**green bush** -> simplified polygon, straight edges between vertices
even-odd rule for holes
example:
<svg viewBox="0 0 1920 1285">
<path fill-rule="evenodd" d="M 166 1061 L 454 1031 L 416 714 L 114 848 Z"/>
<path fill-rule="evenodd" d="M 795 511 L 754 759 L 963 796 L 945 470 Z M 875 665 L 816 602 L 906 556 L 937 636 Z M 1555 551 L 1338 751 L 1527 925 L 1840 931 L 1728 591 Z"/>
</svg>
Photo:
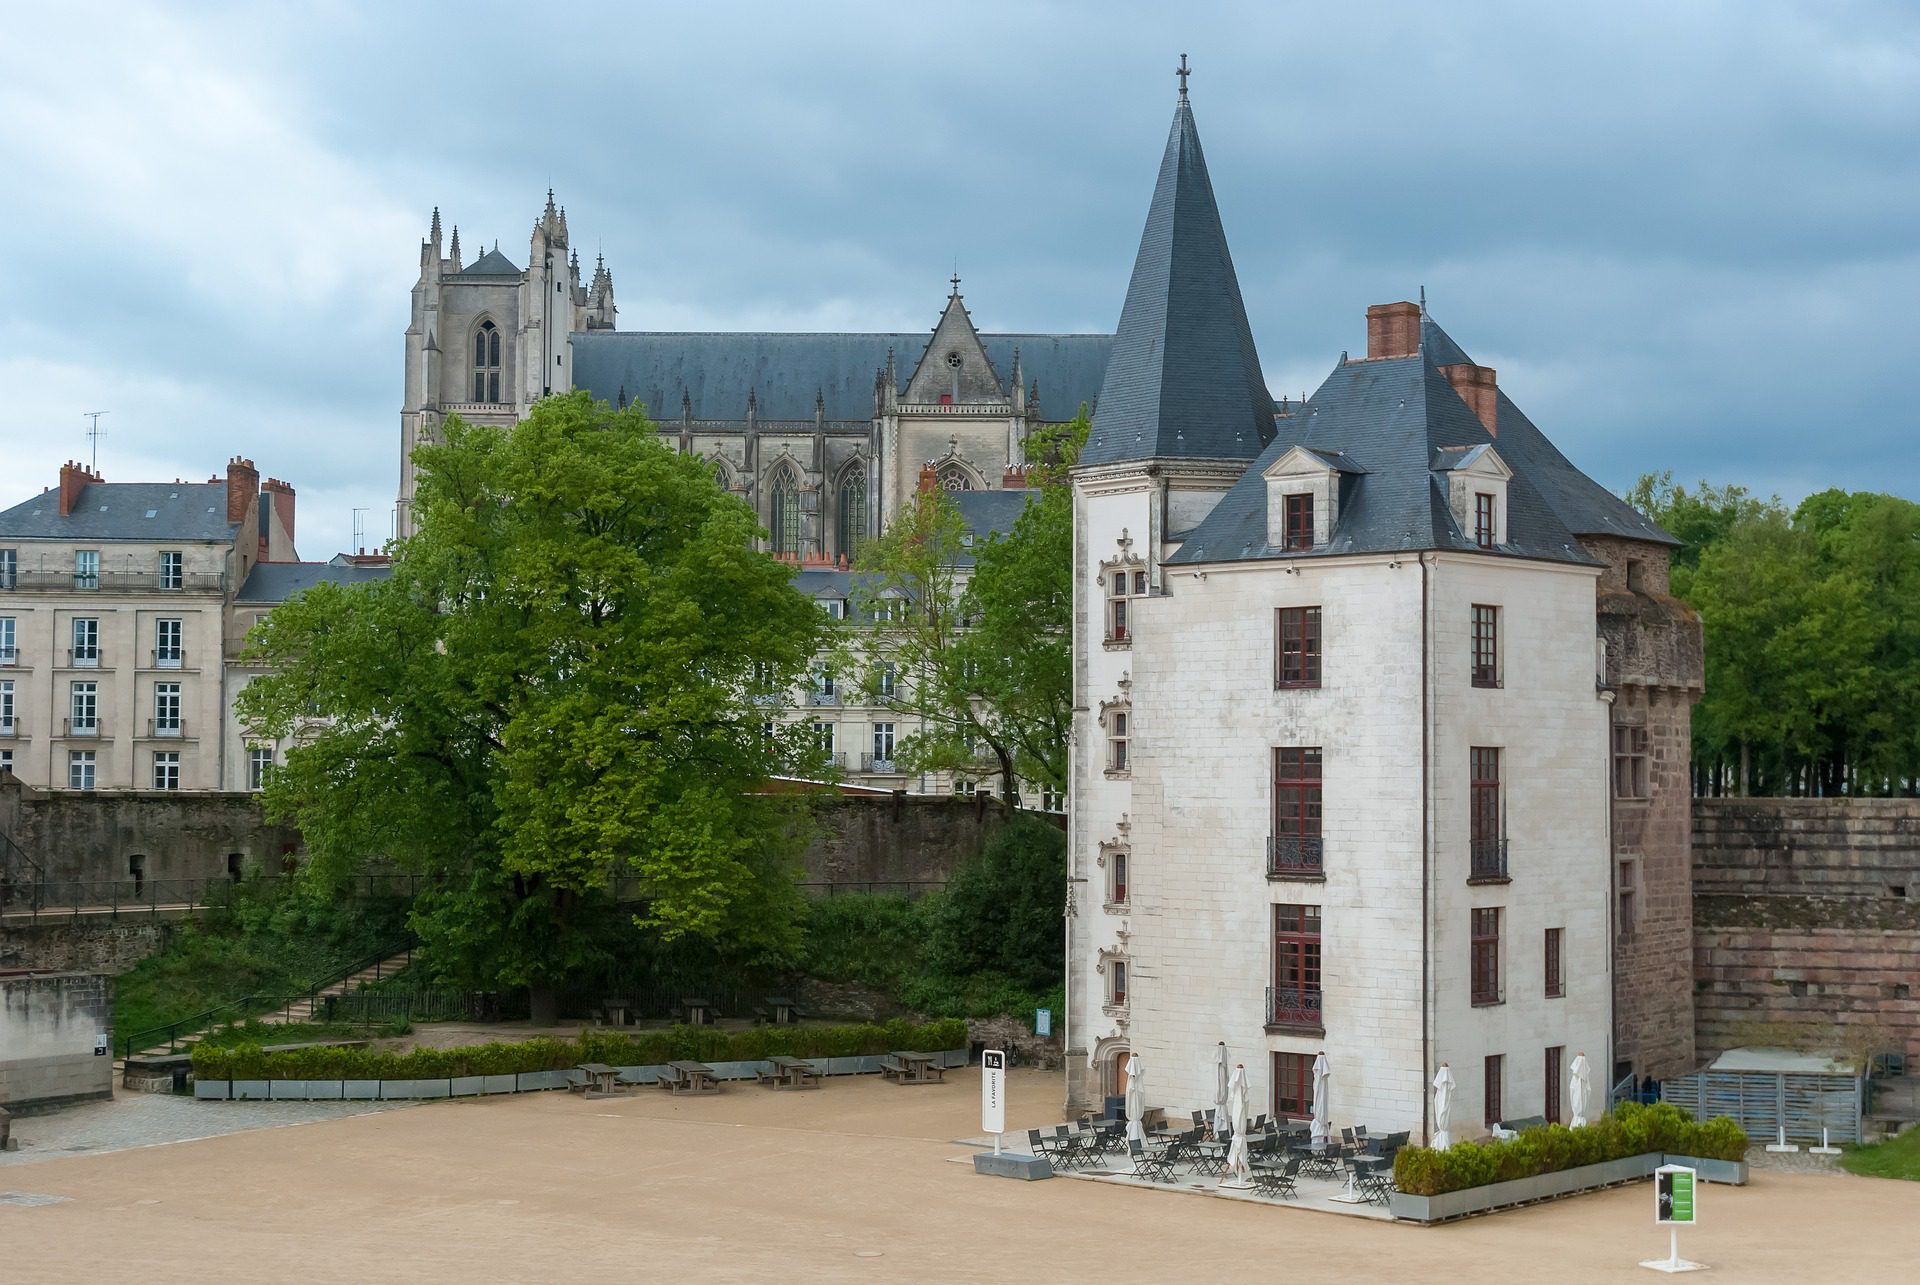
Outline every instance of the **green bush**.
<svg viewBox="0 0 1920 1285">
<path fill-rule="evenodd" d="M 1591 1124 L 1572 1129 L 1558 1124 L 1526 1130 L 1511 1140 L 1482 1143 L 1462 1142 L 1443 1152 L 1421 1147 L 1404 1147 L 1395 1158 L 1394 1185 L 1407 1194 L 1431 1196 L 1654 1152 L 1733 1161 L 1744 1158 L 1748 1137 L 1735 1121 L 1724 1115 L 1700 1124 L 1668 1103 L 1645 1105 L 1628 1103 Z"/>
<path fill-rule="evenodd" d="M 1057 827 L 1031 814 L 1018 813 L 992 834 L 978 857 L 958 870 L 941 899 L 930 906 L 929 962 L 934 973 L 953 979 L 994 973 L 1029 991 L 1057 984 L 1063 968 L 1066 837 Z"/>
<path fill-rule="evenodd" d="M 966 1046 L 966 1022 L 948 1019 L 924 1024 L 896 1021 L 878 1025 L 764 1028 L 740 1032 L 685 1026 L 633 1034 L 584 1030 L 576 1040 L 537 1039 L 451 1049 L 416 1049 L 404 1053 L 336 1047 L 266 1052 L 255 1044 L 222 1049 L 199 1044 L 192 1053 L 196 1079 L 431 1079 L 572 1068 L 588 1061 L 624 1066 L 655 1065 L 675 1060 L 756 1061 L 771 1056 L 827 1057 L 875 1054 L 898 1050 L 932 1052 Z"/>
</svg>

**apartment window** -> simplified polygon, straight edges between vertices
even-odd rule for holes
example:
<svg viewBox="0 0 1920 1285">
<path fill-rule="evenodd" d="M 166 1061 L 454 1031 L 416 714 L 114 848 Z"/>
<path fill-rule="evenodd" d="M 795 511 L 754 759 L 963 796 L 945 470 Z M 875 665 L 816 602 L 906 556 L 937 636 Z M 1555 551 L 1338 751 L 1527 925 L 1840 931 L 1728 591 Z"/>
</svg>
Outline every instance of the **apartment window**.
<svg viewBox="0 0 1920 1285">
<path fill-rule="evenodd" d="M 1500 978 L 1501 910 L 1497 908 L 1480 908 L 1471 910 L 1471 1000 L 1476 1006 L 1502 1003 Z"/>
<path fill-rule="evenodd" d="M 0 774 L 13 772 L 13 751 L 9 749 L 0 749 Z"/>
<path fill-rule="evenodd" d="M 1493 548 L 1496 542 L 1495 513 L 1495 495 L 1488 493 L 1476 493 L 1474 497 L 1475 503 L 1474 538 L 1477 545 L 1482 548 Z"/>
<path fill-rule="evenodd" d="M 1108 770 L 1112 772 L 1125 772 L 1129 770 L 1130 715 L 1128 711 L 1117 710 L 1108 715 L 1108 739 L 1109 751 Z"/>
<path fill-rule="evenodd" d="M 897 680 L 897 668 L 894 662 L 884 662 L 879 666 L 877 680 L 878 694 L 885 699 L 895 697 Z"/>
<path fill-rule="evenodd" d="M 1130 854 L 1126 849 L 1114 849 L 1107 854 L 1108 887 L 1106 903 L 1117 906 L 1129 905 L 1129 876 Z"/>
<path fill-rule="evenodd" d="M 1113 1006 L 1123 1006 L 1127 1003 L 1128 989 L 1128 965 L 1125 960 L 1113 959 L 1107 962 L 1108 996 L 1108 1003 Z"/>
<path fill-rule="evenodd" d="M 176 682 L 155 683 L 154 695 L 153 734 L 157 736 L 180 736 L 183 730 L 182 717 L 181 684 Z"/>
<path fill-rule="evenodd" d="M 96 751 L 74 751 L 69 753 L 69 788 L 77 790 L 91 790 L 95 788 L 96 778 Z"/>
<path fill-rule="evenodd" d="M 78 589 L 97 589 L 99 585 L 99 552 L 95 550 L 76 550 L 75 555 L 74 587 Z"/>
<path fill-rule="evenodd" d="M 180 754 L 176 751 L 166 751 L 153 753 L 153 788 L 157 790 L 178 790 L 180 786 Z"/>
<path fill-rule="evenodd" d="M 1490 1055 L 1484 1059 L 1484 1119 L 1488 1130 L 1504 1119 L 1503 1100 L 1504 1055 Z"/>
<path fill-rule="evenodd" d="M 1472 686 L 1497 689 L 1500 685 L 1498 636 L 1499 610 L 1498 606 L 1474 605 L 1472 609 L 1471 650 L 1472 672 Z"/>
<path fill-rule="evenodd" d="M 890 722 L 873 724 L 872 733 L 872 753 L 876 765 L 883 763 L 891 764 L 894 757 L 895 747 L 895 725 Z"/>
<path fill-rule="evenodd" d="M 1268 874 L 1289 872 L 1312 873 L 1322 869 L 1322 750 L 1317 747 L 1277 747 L 1273 752 L 1274 779 L 1273 796 L 1273 847 Z"/>
<path fill-rule="evenodd" d="M 1314 546 L 1314 507 L 1312 494 L 1289 494 L 1284 497 L 1285 509 L 1285 548 L 1289 550 L 1310 549 Z"/>
<path fill-rule="evenodd" d="M 1130 599 L 1146 595 L 1147 577 L 1145 570 L 1123 568 L 1112 571 L 1107 579 L 1108 591 L 1108 615 L 1107 642 L 1127 642 L 1131 637 Z"/>
<path fill-rule="evenodd" d="M 845 619 L 846 613 L 846 600 L 835 598 L 826 598 L 820 600 L 821 607 L 830 618 L 837 621 Z"/>
<path fill-rule="evenodd" d="M 1501 832 L 1501 750 L 1493 747 L 1472 747 L 1470 751 L 1471 765 L 1470 794 L 1470 877 L 1477 879 L 1501 879 L 1507 877 L 1505 844 Z"/>
<path fill-rule="evenodd" d="M 0 736 L 11 736 L 15 734 L 16 708 L 15 685 L 14 680 L 0 680 Z"/>
<path fill-rule="evenodd" d="M 180 668 L 183 663 L 183 621 L 177 618 L 160 618 L 155 623 L 155 636 L 154 661 L 156 668 Z"/>
<path fill-rule="evenodd" d="M 70 662 L 75 667 L 98 667 L 100 658 L 99 643 L 99 622 L 97 618 L 75 617 L 71 622 L 71 639 Z"/>
<path fill-rule="evenodd" d="M 1544 1117 L 1549 1124 L 1561 1123 L 1564 1046 L 1552 1046 L 1544 1050 L 1544 1074 L 1545 1092 Z"/>
<path fill-rule="evenodd" d="M 70 710 L 68 730 L 70 735 L 98 735 L 98 718 L 97 683 L 87 681 L 70 683 Z"/>
<path fill-rule="evenodd" d="M 250 746 L 248 750 L 247 777 L 247 787 L 251 792 L 263 789 L 268 772 L 273 767 L 274 752 L 270 746 Z"/>
<path fill-rule="evenodd" d="M 827 722 L 816 721 L 811 725 L 816 744 L 821 753 L 831 756 L 834 752 L 834 724 Z"/>
<path fill-rule="evenodd" d="M 1618 867 L 1617 900 L 1617 935 L 1623 940 L 1633 937 L 1637 929 L 1637 862 L 1630 858 L 1619 860 Z"/>
<path fill-rule="evenodd" d="M 1065 792 L 1052 786 L 1043 786 L 1041 790 L 1041 807 L 1043 811 L 1052 812 L 1063 812 L 1065 808 Z"/>
<path fill-rule="evenodd" d="M 0 665 L 13 665 L 17 663 L 17 639 L 16 618 L 9 616 L 0 616 Z"/>
<path fill-rule="evenodd" d="M 1321 610 L 1318 606 L 1278 608 L 1276 612 L 1276 685 L 1280 687 L 1318 687 L 1321 683 Z"/>
<path fill-rule="evenodd" d="M 492 321 L 482 322 L 474 337 L 473 401 L 477 403 L 498 403 L 500 399 L 500 334 Z"/>
<path fill-rule="evenodd" d="M 1273 907 L 1274 973 L 1267 1018 L 1268 1026 L 1296 1026 L 1319 1027 L 1322 1023 L 1321 968 L 1321 909 L 1318 905 L 1278 904 Z"/>
<path fill-rule="evenodd" d="M 888 595 L 881 597 L 870 604 L 871 619 L 874 623 L 887 624 L 899 623 L 905 619 L 905 601 L 897 596 Z"/>
<path fill-rule="evenodd" d="M 0 549 L 0 589 L 9 590 L 17 588 L 18 559 L 16 548 Z"/>
<path fill-rule="evenodd" d="M 158 556 L 158 588 L 165 590 L 178 590 L 184 587 L 183 553 L 179 551 L 161 551 Z"/>
<path fill-rule="evenodd" d="M 837 691 L 834 674 L 829 670 L 823 668 L 815 671 L 815 683 L 814 687 L 815 703 L 822 704 L 835 704 Z"/>
<path fill-rule="evenodd" d="M 1273 1113 L 1277 1118 L 1308 1119 L 1313 1113 L 1313 1055 L 1307 1053 L 1277 1052 L 1272 1055 Z"/>
<path fill-rule="evenodd" d="M 1564 928 L 1545 929 L 1544 946 L 1544 993 L 1546 997 L 1555 998 L 1564 996 L 1563 963 L 1563 940 Z"/>
<path fill-rule="evenodd" d="M 1617 799 L 1638 800 L 1649 798 L 1649 758 L 1650 734 L 1644 726 L 1630 725 L 1616 725 L 1613 729 L 1614 775 L 1614 794 Z"/>
</svg>

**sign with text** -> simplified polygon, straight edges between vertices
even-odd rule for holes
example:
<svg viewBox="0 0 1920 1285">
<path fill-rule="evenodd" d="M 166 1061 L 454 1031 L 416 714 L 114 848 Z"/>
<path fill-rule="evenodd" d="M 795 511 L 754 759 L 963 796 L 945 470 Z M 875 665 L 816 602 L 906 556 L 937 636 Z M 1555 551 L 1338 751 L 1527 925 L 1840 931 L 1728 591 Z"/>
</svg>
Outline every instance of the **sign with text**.
<svg viewBox="0 0 1920 1285">
<path fill-rule="evenodd" d="M 1051 1033 L 1051 1010 L 1046 1008 L 1036 1009 L 1036 1014 L 1034 1026 L 1035 1035 L 1039 1037 L 1048 1037 Z"/>
<path fill-rule="evenodd" d="M 1003 1050 L 985 1050 L 982 1055 L 982 1080 L 981 1125 L 983 1132 L 997 1136 L 1005 1131 L 1005 1107 L 1004 1086 L 1006 1057 Z"/>
<path fill-rule="evenodd" d="M 1668 1165 L 1659 1167 L 1655 1172 L 1656 1224 L 1691 1225 L 1696 1224 L 1696 1171 L 1688 1167 Z"/>
<path fill-rule="evenodd" d="M 94 1051 L 94 1056 L 107 1056 L 109 1052 L 109 1038 L 107 1034 L 101 1033 L 96 1035 Z"/>
</svg>

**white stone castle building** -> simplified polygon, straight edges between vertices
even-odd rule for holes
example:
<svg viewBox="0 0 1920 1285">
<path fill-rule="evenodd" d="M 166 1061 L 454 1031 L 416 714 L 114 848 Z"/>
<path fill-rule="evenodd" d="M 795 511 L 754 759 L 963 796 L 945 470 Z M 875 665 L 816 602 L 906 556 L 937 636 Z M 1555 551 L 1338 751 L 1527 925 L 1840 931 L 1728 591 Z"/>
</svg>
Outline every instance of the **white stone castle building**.
<svg viewBox="0 0 1920 1285">
<path fill-rule="evenodd" d="M 1327 1055 L 1333 1124 L 1430 1135 L 1428 1086 L 1443 1063 L 1457 1078 L 1454 1137 L 1485 1133 L 1497 1119 L 1567 1115 L 1564 1085 L 1573 1056 L 1612 1066 L 1611 700 L 1596 636 L 1596 596 L 1617 545 L 1664 562 L 1670 538 L 1570 465 L 1480 368 L 1414 303 L 1368 308 L 1366 356 L 1342 359 L 1307 401 L 1275 404 L 1261 373 L 1188 101 L 1182 90 L 1087 446 L 1075 475 L 1075 737 L 1072 755 L 1067 1053 L 1071 1112 L 1120 1091 L 1129 1058 L 1142 1058 L 1150 1103 L 1183 1111 L 1213 1103 L 1217 1042 L 1248 1069 L 1258 1113 L 1309 1115 L 1314 1056 Z"/>
</svg>

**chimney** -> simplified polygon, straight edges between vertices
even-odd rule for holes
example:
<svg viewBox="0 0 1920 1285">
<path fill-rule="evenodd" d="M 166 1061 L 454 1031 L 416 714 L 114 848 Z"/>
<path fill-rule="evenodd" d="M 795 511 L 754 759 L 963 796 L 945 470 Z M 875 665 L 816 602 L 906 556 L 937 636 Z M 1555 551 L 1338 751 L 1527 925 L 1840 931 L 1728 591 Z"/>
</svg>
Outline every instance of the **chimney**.
<svg viewBox="0 0 1920 1285">
<path fill-rule="evenodd" d="M 81 494 L 89 484 L 102 481 L 102 478 L 90 472 L 86 467 L 70 461 L 61 466 L 58 511 L 62 517 L 70 515 Z"/>
<path fill-rule="evenodd" d="M 1371 306 L 1367 309 L 1368 359 L 1395 358 L 1416 355 L 1420 345 L 1420 307 L 1412 302 L 1404 301 Z"/>
<path fill-rule="evenodd" d="M 1003 473 L 1002 489 L 1024 489 L 1028 487 L 1028 468 L 1024 465 L 1011 465 L 1006 467 Z"/>
<path fill-rule="evenodd" d="M 1469 363 L 1457 363 L 1438 368 L 1467 405 L 1478 417 L 1490 435 L 1497 435 L 1497 409 L 1498 395 L 1495 369 Z"/>
<path fill-rule="evenodd" d="M 291 548 L 295 538 L 295 489 L 280 479 L 268 478 L 261 486 L 262 500 L 271 505 L 275 525 L 282 529 L 287 546 Z"/>
<path fill-rule="evenodd" d="M 939 488 L 937 468 L 930 462 L 923 465 L 920 471 L 918 489 L 921 494 L 929 494 L 935 492 Z"/>
<path fill-rule="evenodd" d="M 251 460 L 236 456 L 230 459 L 227 469 L 227 522 L 232 523 L 243 522 L 260 489 L 259 475 Z"/>
</svg>

